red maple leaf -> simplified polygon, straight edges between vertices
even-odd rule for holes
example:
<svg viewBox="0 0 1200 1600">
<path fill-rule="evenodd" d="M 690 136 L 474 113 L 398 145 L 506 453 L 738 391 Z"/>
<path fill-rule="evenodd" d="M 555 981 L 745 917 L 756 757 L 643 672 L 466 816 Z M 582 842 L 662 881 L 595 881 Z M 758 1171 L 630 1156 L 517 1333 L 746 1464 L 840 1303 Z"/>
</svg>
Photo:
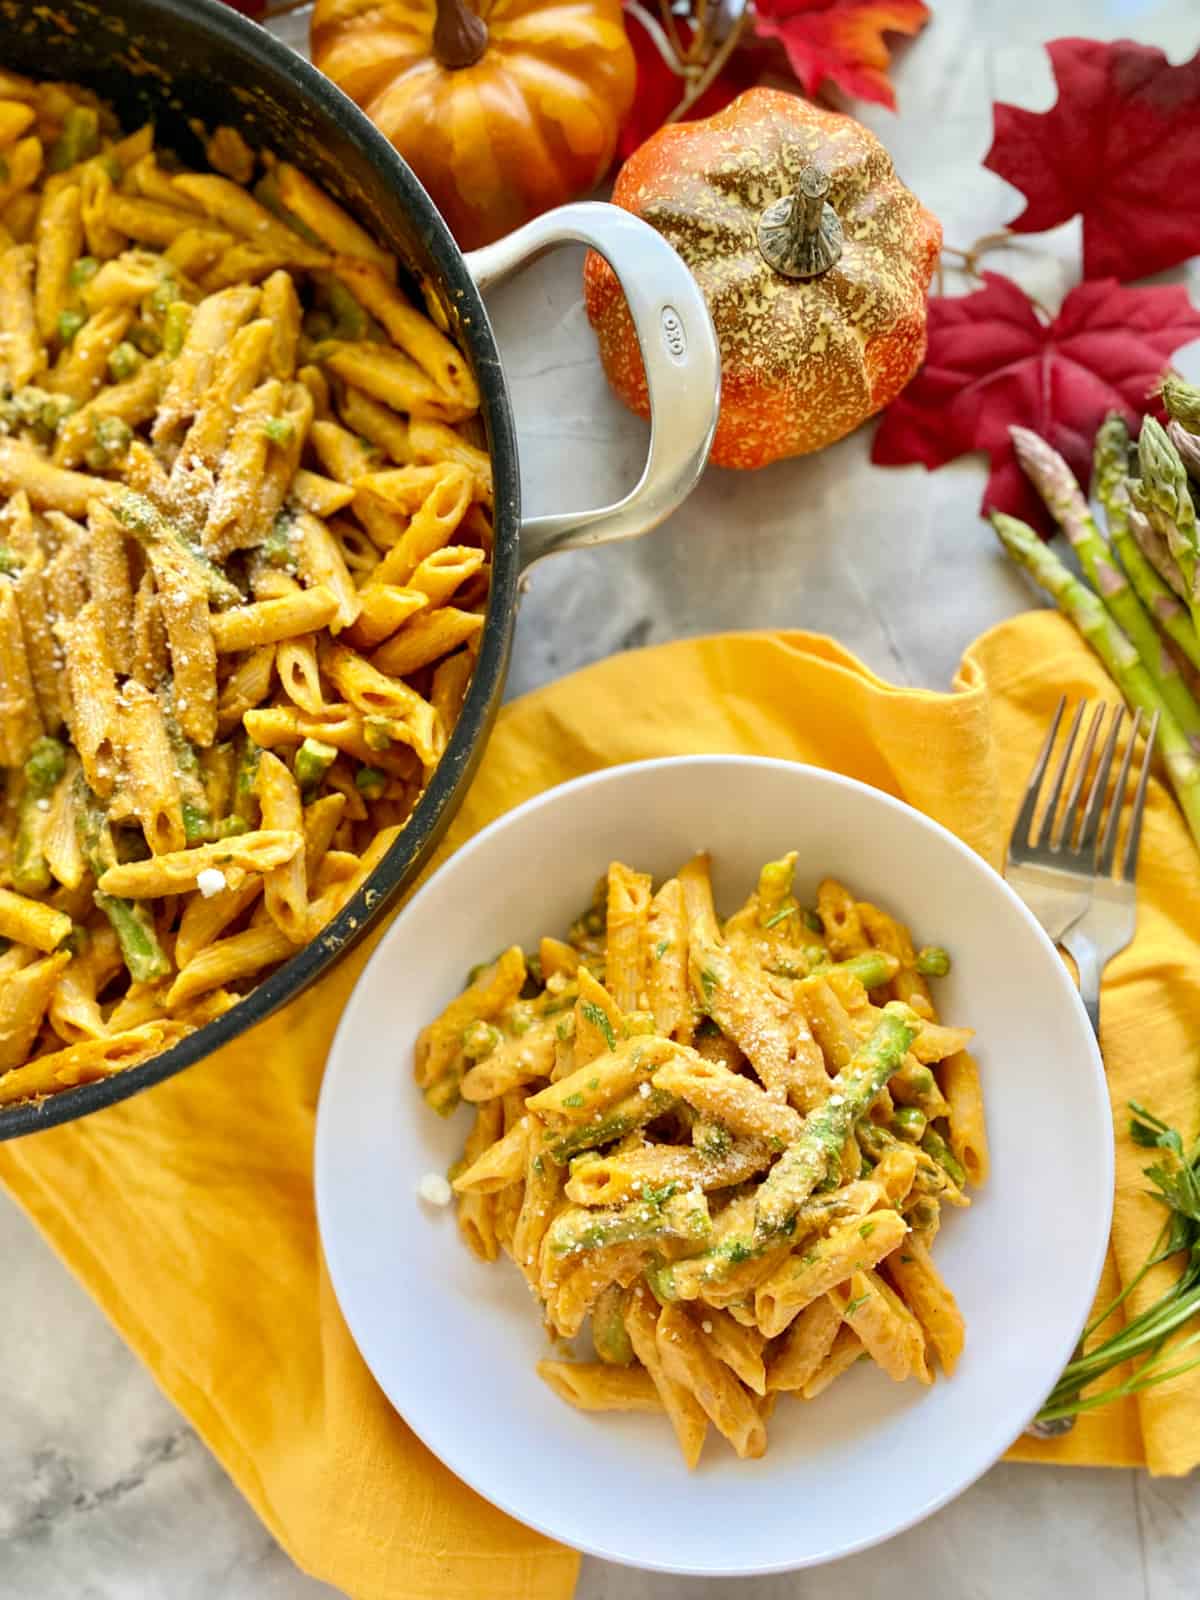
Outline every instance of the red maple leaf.
<svg viewBox="0 0 1200 1600">
<path fill-rule="evenodd" d="M 667 121 L 683 99 L 688 86 L 684 76 L 671 69 L 636 8 L 625 7 L 624 21 L 637 64 L 636 90 L 633 104 L 619 134 L 617 157 L 623 161 Z M 763 66 L 757 51 L 744 46 L 734 50 L 713 82 L 679 120 L 694 120 L 715 114 L 757 81 Z M 674 18 L 681 43 L 685 48 L 691 44 L 693 28 L 687 18 Z"/>
<path fill-rule="evenodd" d="M 831 81 L 851 97 L 880 103 L 895 110 L 895 97 L 887 72 L 891 54 L 884 34 L 916 35 L 928 20 L 931 12 L 923 0 L 757 0 L 754 28 L 759 37 L 778 39 L 784 46 L 793 72 L 807 96 L 814 97 L 823 80 Z"/>
<path fill-rule="evenodd" d="M 972 450 L 988 451 L 992 467 L 980 510 L 998 509 L 1020 517 L 1049 533 L 1051 525 L 1037 494 L 1017 464 L 1008 431 L 1011 423 L 1031 427 L 1066 458 L 1083 486 L 1089 480 L 1093 435 L 1109 410 L 1121 411 L 1134 430 L 1151 404 L 1149 398 L 1177 348 L 1200 336 L 1200 315 L 1181 286 L 1126 288 L 1111 280 L 1086 282 L 1069 291 L 1056 318 L 1044 321 L 1023 291 L 1010 278 L 987 272 L 981 289 L 961 297 L 930 297 L 927 357 L 916 377 L 886 411 L 873 441 L 872 461 L 885 466 L 921 462 L 930 470 Z"/>
<path fill-rule="evenodd" d="M 1200 52 L 1184 66 L 1172 67 L 1161 50 L 1122 40 L 1111 44 L 1068 37 L 1047 45 L 1060 95 L 1050 111 L 1038 114 L 1007 104 L 994 105 L 994 139 L 984 164 L 1026 194 L 1027 208 L 1009 225 L 1017 232 L 1041 232 L 1082 213 L 1084 277 L 1115 277 L 1124 281 L 1161 271 L 1200 251 L 1200 210 L 1194 200 L 1200 189 Z"/>
</svg>

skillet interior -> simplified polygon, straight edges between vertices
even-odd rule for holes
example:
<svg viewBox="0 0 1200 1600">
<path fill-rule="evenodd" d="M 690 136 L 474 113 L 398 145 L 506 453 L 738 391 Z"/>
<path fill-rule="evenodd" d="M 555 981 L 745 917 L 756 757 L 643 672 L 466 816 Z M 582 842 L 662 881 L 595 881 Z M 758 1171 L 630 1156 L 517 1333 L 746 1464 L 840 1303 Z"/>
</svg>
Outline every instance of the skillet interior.
<svg viewBox="0 0 1200 1600">
<path fill-rule="evenodd" d="M 188 120 L 236 126 L 253 147 L 271 147 L 317 180 L 406 265 L 413 276 L 431 285 L 478 380 L 496 483 L 495 545 L 491 596 L 479 661 L 460 719 L 441 762 L 404 831 L 368 881 L 321 933 L 235 1007 L 167 1052 L 106 1079 L 62 1091 L 40 1103 L 0 1108 L 0 1140 L 37 1131 L 105 1107 L 176 1073 L 266 1018 L 339 959 L 419 872 L 454 815 L 477 765 L 502 694 L 515 615 L 519 522 L 519 473 L 511 412 L 496 345 L 482 300 L 445 225 L 413 173 L 363 114 L 322 75 L 260 28 L 214 0 L 63 0 L 35 8 L 27 0 L 0 0 L 0 66 L 22 74 L 84 83 L 113 104 L 127 129 L 154 118 L 160 143 L 175 148 L 183 160 L 204 167 L 203 153 Z"/>
</svg>

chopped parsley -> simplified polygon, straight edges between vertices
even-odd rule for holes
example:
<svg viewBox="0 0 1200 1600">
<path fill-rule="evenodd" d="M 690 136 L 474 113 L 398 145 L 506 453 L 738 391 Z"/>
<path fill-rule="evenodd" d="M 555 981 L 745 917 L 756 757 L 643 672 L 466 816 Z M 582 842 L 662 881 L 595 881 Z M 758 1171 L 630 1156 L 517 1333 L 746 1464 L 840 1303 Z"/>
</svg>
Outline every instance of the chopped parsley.
<svg viewBox="0 0 1200 1600">
<path fill-rule="evenodd" d="M 843 1314 L 844 1318 L 851 1318 L 871 1297 L 870 1291 L 850 1301 L 847 1305 Z"/>
<path fill-rule="evenodd" d="M 671 946 L 671 941 L 663 938 L 657 945 L 655 949 L 654 960 L 661 961 L 662 957 Z"/>
<path fill-rule="evenodd" d="M 764 929 L 771 929 L 795 914 L 797 909 L 795 906 L 785 906 L 774 913 L 763 922 Z"/>
<path fill-rule="evenodd" d="M 534 1157 L 531 1164 L 533 1172 L 540 1177 L 544 1174 L 544 1164 L 543 1157 L 539 1154 Z"/>
<path fill-rule="evenodd" d="M 588 1090 L 598 1090 L 600 1081 L 598 1075 L 590 1079 L 587 1084 Z"/>
<path fill-rule="evenodd" d="M 581 1108 L 585 1103 L 585 1098 L 581 1092 L 573 1092 L 563 1098 L 562 1104 L 566 1107 L 574 1109 Z"/>
<path fill-rule="evenodd" d="M 738 1265 L 752 1258 L 753 1250 L 742 1241 L 735 1239 L 728 1248 L 728 1259 L 732 1265 Z"/>
<path fill-rule="evenodd" d="M 869 1221 L 862 1224 L 858 1231 L 861 1238 L 865 1239 L 869 1238 L 876 1228 L 876 1222 Z"/>
<path fill-rule="evenodd" d="M 804 1254 L 801 1258 L 802 1265 L 807 1266 L 814 1265 L 818 1260 L 818 1253 L 815 1251 L 811 1251 Z"/>
<path fill-rule="evenodd" d="M 600 1032 L 604 1036 L 609 1052 L 614 1051 L 616 1047 L 616 1038 L 612 1023 L 606 1012 L 599 1006 L 591 1002 L 587 1002 L 582 1005 L 581 1009 L 584 1019 Z"/>
<path fill-rule="evenodd" d="M 706 1004 L 711 1003 L 713 992 L 719 985 L 719 979 L 710 969 L 706 968 L 700 972 L 700 979 L 704 997 Z"/>
</svg>

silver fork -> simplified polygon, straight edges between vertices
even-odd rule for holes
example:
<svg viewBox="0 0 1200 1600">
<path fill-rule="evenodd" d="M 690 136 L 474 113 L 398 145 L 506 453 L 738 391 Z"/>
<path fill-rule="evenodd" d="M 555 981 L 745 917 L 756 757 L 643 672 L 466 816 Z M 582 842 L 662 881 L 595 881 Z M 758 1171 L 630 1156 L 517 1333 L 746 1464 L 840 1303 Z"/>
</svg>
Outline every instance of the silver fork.
<svg viewBox="0 0 1200 1600">
<path fill-rule="evenodd" d="M 1081 997 L 1098 1038 L 1100 978 L 1106 964 L 1132 941 L 1136 925 L 1135 879 L 1146 793 L 1158 723 L 1157 713 L 1149 723 L 1123 850 L 1119 852 L 1120 828 L 1136 744 L 1143 727 L 1143 712 L 1136 711 L 1112 791 L 1108 796 L 1109 779 L 1126 713 L 1124 706 L 1116 706 L 1093 773 L 1092 762 L 1109 707 L 1102 702 L 1094 707 L 1072 776 L 1072 764 L 1087 706 L 1083 701 L 1076 708 L 1050 784 L 1044 793 L 1045 778 L 1066 706 L 1065 696 L 1058 704 L 1046 740 L 1033 769 L 1006 851 L 1005 875 L 1050 937 L 1066 947 L 1078 965 Z M 1034 822 L 1040 808 L 1041 816 L 1035 833 Z"/>
<path fill-rule="evenodd" d="M 1007 849 L 1005 875 L 1050 936 L 1066 948 L 1077 964 L 1081 997 L 1098 1041 L 1100 1037 L 1100 984 L 1106 964 L 1129 945 L 1136 930 L 1136 874 L 1148 781 L 1158 726 L 1157 712 L 1149 723 L 1124 846 L 1118 858 L 1120 827 L 1137 739 L 1142 728 L 1143 712 L 1136 712 L 1110 797 L 1109 778 L 1125 714 L 1124 706 L 1116 706 L 1080 813 L 1081 799 L 1107 709 L 1103 702 L 1094 708 L 1061 814 L 1060 806 L 1087 703 L 1078 704 L 1045 801 L 1036 836 L 1032 829 L 1042 798 L 1042 786 L 1066 705 L 1065 696 L 1058 704 L 1047 739 L 1036 762 Z M 1073 1417 L 1042 1424 L 1034 1421 L 1026 1431 L 1038 1437 L 1057 1437 L 1071 1430 Z"/>
</svg>

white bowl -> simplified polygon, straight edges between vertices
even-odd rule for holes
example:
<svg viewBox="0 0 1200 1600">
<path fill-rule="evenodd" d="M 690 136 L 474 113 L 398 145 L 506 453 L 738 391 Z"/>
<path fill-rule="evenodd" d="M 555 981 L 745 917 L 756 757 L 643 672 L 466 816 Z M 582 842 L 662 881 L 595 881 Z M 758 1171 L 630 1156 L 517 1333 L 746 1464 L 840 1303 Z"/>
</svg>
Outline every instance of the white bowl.
<svg viewBox="0 0 1200 1600">
<path fill-rule="evenodd" d="M 998 875 L 949 832 L 893 798 L 827 771 L 772 760 L 717 756 L 665 760 L 608 769 L 550 791 L 499 819 L 450 859 L 399 915 L 360 979 L 336 1035 L 319 1103 L 315 1182 L 321 1235 L 338 1302 L 361 1352 L 388 1398 L 426 1445 L 475 1490 L 518 1519 L 568 1544 L 611 1560 L 691 1575 L 752 1575 L 826 1562 L 889 1537 L 943 1506 L 995 1461 L 1033 1415 L 1072 1353 L 1104 1263 L 1113 1195 L 1112 1123 L 1100 1057 L 1070 979 L 1052 944 Z M 762 862 L 795 848 L 801 900 L 828 874 L 910 921 L 920 939 L 949 947 L 954 970 L 937 988 L 946 1018 L 976 1027 L 992 1151 L 992 1179 L 969 1210 L 948 1213 L 934 1253 L 967 1319 L 967 1347 L 955 1376 L 926 1389 L 861 1364 L 812 1403 L 782 1398 L 769 1424 L 766 1458 L 743 1463 L 711 1435 L 698 1471 L 688 1475 L 665 1417 L 578 1414 L 542 1385 L 533 1368 L 548 1349 L 536 1308 L 511 1262 L 479 1263 L 460 1241 L 451 1211 L 432 1211 L 417 1199 L 419 1178 L 459 1156 L 468 1113 L 442 1121 L 426 1109 L 410 1072 L 416 1032 L 462 987 L 468 967 L 509 944 L 563 932 L 613 858 L 664 877 L 700 848 L 712 851 L 719 910 L 740 904 Z"/>
</svg>

